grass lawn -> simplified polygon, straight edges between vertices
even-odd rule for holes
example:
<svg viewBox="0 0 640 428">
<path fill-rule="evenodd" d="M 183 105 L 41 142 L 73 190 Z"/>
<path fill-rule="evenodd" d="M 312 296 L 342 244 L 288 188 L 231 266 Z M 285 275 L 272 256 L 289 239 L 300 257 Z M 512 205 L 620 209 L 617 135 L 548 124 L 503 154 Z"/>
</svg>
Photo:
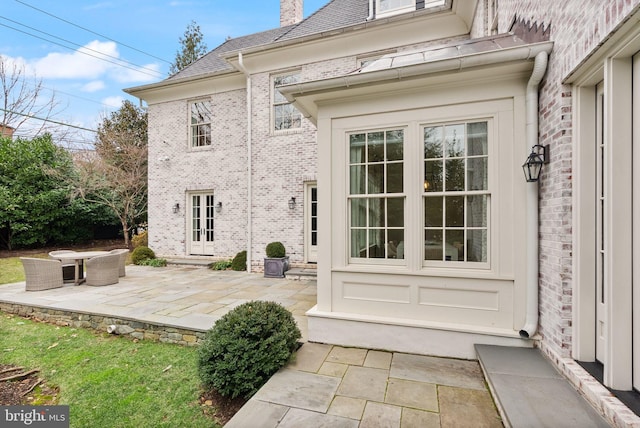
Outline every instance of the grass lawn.
<svg viewBox="0 0 640 428">
<path fill-rule="evenodd" d="M 18 257 L 11 257 L 9 258 L 0 258 L 0 284 L 14 283 L 17 282 L 24 281 L 24 272 L 21 261 Z M 40 255 L 35 255 L 34 257 L 40 257 Z"/>
<path fill-rule="evenodd" d="M 70 426 L 75 427 L 207 427 L 216 426 L 203 412 L 198 403 L 200 382 L 196 371 L 196 348 L 146 341 L 135 342 L 131 340 L 84 330 L 39 323 L 8 314 L 0 313 L 0 364 L 9 364 L 40 369 L 39 375 L 48 385 L 60 388 L 59 404 L 70 404 Z M 3 264 L 0 269 L 5 279 Z M 5 263 L 8 259 L 0 259 L 0 263 Z"/>
</svg>

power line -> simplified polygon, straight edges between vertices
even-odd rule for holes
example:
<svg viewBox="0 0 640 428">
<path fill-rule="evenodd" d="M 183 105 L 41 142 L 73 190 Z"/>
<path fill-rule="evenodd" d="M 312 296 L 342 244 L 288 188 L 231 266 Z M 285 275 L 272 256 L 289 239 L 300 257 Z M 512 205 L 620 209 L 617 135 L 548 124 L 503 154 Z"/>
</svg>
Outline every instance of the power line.
<svg viewBox="0 0 640 428">
<path fill-rule="evenodd" d="M 36 116 L 13 111 L 0 108 L 0 111 L 2 111 L 13 114 L 38 120 L 43 121 L 47 123 L 53 123 L 55 124 L 86 131 L 93 132 L 97 133 L 99 131 L 92 129 L 86 128 L 79 126 L 66 123 L 57 121 L 51 119 L 41 118 Z"/>
<path fill-rule="evenodd" d="M 31 8 L 61 21 L 81 29 L 90 33 L 117 43 L 128 48 L 148 56 L 164 62 L 168 64 L 172 64 L 171 62 L 148 53 L 126 44 L 113 39 L 109 37 L 93 31 L 89 29 L 76 24 L 72 22 L 57 16 L 44 10 L 40 9 L 25 2 L 20 0 L 14 0 L 23 5 Z"/>
<path fill-rule="evenodd" d="M 78 50 L 54 41 L 5 24 L 0 23 L 0 25 L 13 30 L 63 47 L 95 58 L 116 65 L 133 70 L 140 73 L 155 77 L 163 76 L 163 74 L 159 72 L 130 62 L 98 51 L 87 47 L 42 31 L 18 22 L 1 16 L 0 18 L 17 24 L 38 32 L 76 46 L 81 47 Z M 87 50 L 109 58 L 115 59 L 120 62 L 116 62 L 82 51 Z M 139 68 L 134 68 L 123 64 L 122 63 L 130 64 Z M 143 71 L 144 70 L 150 70 L 153 74 Z"/>
</svg>

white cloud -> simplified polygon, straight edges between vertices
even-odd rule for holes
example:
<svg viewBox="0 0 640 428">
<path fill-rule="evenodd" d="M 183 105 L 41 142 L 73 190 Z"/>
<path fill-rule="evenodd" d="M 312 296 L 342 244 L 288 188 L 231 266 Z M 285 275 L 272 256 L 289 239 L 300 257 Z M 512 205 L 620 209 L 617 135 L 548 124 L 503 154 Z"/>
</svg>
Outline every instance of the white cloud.
<svg viewBox="0 0 640 428">
<path fill-rule="evenodd" d="M 84 47 L 70 53 L 51 53 L 43 58 L 30 62 L 30 66 L 34 69 L 38 76 L 43 78 L 70 79 L 96 79 L 105 74 L 111 68 L 116 65 L 106 61 L 118 61 L 107 56 L 118 58 L 119 54 L 117 50 L 117 46 L 115 42 L 108 42 L 92 41 L 84 46 Z"/>
<path fill-rule="evenodd" d="M 106 87 L 105 83 L 101 80 L 96 80 L 91 82 L 90 82 L 82 86 L 81 89 L 84 92 L 94 92 L 99 91 L 105 88 Z"/>
<path fill-rule="evenodd" d="M 120 108 L 124 100 L 124 98 L 120 96 L 112 96 L 110 97 L 104 98 L 101 102 L 104 104 L 114 108 Z"/>
<path fill-rule="evenodd" d="M 27 69 L 31 74 L 35 73 L 39 78 L 48 79 L 83 80 L 113 80 L 119 83 L 130 83 L 154 81 L 162 79 L 162 74 L 156 74 L 160 69 L 159 64 L 148 64 L 141 67 L 124 62 L 121 57 L 116 42 L 103 42 L 95 40 L 89 43 L 75 51 L 67 53 L 58 52 L 50 53 L 42 58 L 27 61 L 22 58 L 10 58 L 15 62 L 25 64 Z M 95 82 L 89 82 L 86 87 L 91 89 Z"/>
</svg>

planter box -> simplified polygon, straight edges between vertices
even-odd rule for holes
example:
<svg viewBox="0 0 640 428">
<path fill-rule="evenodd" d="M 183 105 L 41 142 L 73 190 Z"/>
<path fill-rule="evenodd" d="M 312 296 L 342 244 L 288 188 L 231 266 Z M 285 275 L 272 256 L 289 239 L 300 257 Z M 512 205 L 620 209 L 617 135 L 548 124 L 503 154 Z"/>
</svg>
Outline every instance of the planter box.
<svg viewBox="0 0 640 428">
<path fill-rule="evenodd" d="M 283 278 L 285 277 L 284 273 L 289 269 L 289 258 L 290 257 L 286 256 L 282 258 L 264 258 L 264 277 L 271 278 Z"/>
</svg>

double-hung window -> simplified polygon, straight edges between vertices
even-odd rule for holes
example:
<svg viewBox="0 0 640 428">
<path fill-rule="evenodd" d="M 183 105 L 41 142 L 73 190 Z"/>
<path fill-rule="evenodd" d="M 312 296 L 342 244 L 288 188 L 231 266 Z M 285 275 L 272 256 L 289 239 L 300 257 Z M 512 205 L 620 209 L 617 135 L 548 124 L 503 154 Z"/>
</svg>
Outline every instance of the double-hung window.
<svg viewBox="0 0 640 428">
<path fill-rule="evenodd" d="M 349 195 L 348 199 L 350 215 L 350 255 L 352 260 L 361 259 L 404 259 L 404 206 L 405 202 L 404 187 L 404 129 L 394 129 L 354 133 L 349 135 Z"/>
<path fill-rule="evenodd" d="M 435 261 L 488 262 L 488 232 L 490 197 L 488 182 L 488 125 L 486 121 L 471 122 L 425 126 L 423 130 L 424 158 L 424 182 L 423 186 L 424 220 L 424 261 Z"/>
<path fill-rule="evenodd" d="M 273 129 L 276 131 L 296 129 L 301 128 L 302 114 L 279 92 L 278 87 L 291 84 L 296 83 L 300 80 L 300 76 L 298 72 L 279 75 L 273 77 L 273 97 L 272 101 L 273 105 Z"/>
<path fill-rule="evenodd" d="M 211 145 L 211 135 L 212 119 L 211 102 L 207 100 L 201 100 L 199 101 L 194 101 L 190 103 L 190 135 L 191 147 L 202 147 Z"/>
</svg>

